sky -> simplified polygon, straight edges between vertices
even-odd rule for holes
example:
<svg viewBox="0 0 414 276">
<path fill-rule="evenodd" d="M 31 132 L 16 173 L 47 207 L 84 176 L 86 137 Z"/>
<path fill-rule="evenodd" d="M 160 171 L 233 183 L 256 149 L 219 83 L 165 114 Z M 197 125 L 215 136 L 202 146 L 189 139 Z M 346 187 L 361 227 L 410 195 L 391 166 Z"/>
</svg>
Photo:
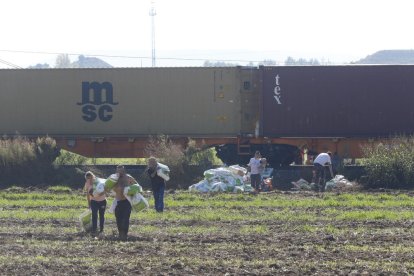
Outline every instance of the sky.
<svg viewBox="0 0 414 276">
<path fill-rule="evenodd" d="M 256 62 L 271 58 L 281 65 L 288 56 L 296 58 L 315 58 L 338 64 L 355 61 L 380 50 L 399 49 L 414 49 L 414 36 L 412 30 L 414 23 L 414 1 L 410 0 L 247 0 L 155 0 L 154 5 L 156 10 L 155 25 L 156 66 L 201 66 L 205 60 L 222 60 L 243 65 L 249 61 Z M 0 68 L 11 68 L 5 62 L 21 67 L 43 63 L 54 65 L 57 53 L 69 53 L 72 60 L 77 60 L 78 54 L 96 55 L 114 66 L 127 67 L 151 67 L 151 19 L 149 12 L 151 5 L 151 0 L 1 0 L 0 5 Z M 117 58 L 108 56 L 122 56 Z"/>
</svg>

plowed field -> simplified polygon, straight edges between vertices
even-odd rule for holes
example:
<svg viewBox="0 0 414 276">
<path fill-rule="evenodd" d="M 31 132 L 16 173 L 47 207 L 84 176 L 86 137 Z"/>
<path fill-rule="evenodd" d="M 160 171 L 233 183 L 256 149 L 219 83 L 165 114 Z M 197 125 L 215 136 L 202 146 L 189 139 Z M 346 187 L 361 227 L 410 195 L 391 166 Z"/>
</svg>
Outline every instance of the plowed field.
<svg viewBox="0 0 414 276">
<path fill-rule="evenodd" d="M 166 195 L 166 211 L 162 214 L 156 213 L 152 208 L 132 215 L 129 240 L 125 242 L 118 241 L 113 214 L 106 214 L 105 235 L 97 239 L 79 230 L 78 216 L 87 206 L 85 196 L 76 191 L 66 194 L 57 194 L 39 191 L 23 192 L 1 191 L 0 199 L 0 275 L 129 275 L 133 274 L 154 275 L 258 275 L 377 275 L 414 274 L 414 212 L 414 201 L 411 193 L 375 193 L 333 194 L 301 193 L 235 194 L 201 195 L 179 192 Z M 151 194 L 144 194 L 149 199 Z"/>
</svg>

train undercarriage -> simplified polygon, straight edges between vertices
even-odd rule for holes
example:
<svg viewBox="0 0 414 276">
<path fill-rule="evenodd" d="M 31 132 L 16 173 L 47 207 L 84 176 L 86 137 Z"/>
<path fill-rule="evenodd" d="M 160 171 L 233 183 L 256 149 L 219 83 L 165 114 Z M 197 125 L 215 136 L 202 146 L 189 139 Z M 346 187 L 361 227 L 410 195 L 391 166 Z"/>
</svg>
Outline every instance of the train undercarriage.
<svg viewBox="0 0 414 276">
<path fill-rule="evenodd" d="M 195 141 L 198 145 L 206 147 L 213 147 L 217 150 L 217 155 L 224 163 L 229 165 L 234 164 L 246 165 L 257 149 L 267 159 L 269 164 L 274 167 L 287 166 L 293 163 L 298 164 L 304 164 L 317 153 L 329 151 L 336 152 L 340 158 L 353 159 L 362 157 L 361 145 L 377 143 L 382 140 L 363 138 L 244 138 L 236 137 L 216 138 L 196 137 L 191 139 Z M 102 158 L 141 158 L 145 157 L 145 148 L 148 142 L 148 137 L 54 137 L 61 148 L 87 157 Z M 185 147 L 189 140 L 187 137 L 169 137 L 173 142 L 180 144 Z"/>
</svg>

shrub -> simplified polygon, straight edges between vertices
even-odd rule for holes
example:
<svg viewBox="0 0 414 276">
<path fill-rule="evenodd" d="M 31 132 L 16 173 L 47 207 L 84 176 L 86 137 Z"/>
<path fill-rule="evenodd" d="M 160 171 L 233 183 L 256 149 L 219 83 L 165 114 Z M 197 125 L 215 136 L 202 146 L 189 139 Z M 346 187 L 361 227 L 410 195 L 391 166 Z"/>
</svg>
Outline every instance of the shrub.
<svg viewBox="0 0 414 276">
<path fill-rule="evenodd" d="M 3 184 L 15 183 L 19 184 L 32 185 L 47 182 L 47 179 L 52 176 L 53 168 L 53 162 L 59 154 L 59 150 L 54 139 L 47 137 L 38 138 L 34 141 L 23 137 L 18 137 L 14 138 L 3 138 L 0 142 L 0 168 L 2 172 L 0 178 Z"/>
<path fill-rule="evenodd" d="M 84 165 L 87 163 L 88 159 L 88 158 L 81 155 L 70 152 L 65 150 L 61 150 L 61 152 L 54 162 L 54 164 L 59 165 Z"/>
<path fill-rule="evenodd" d="M 207 148 L 205 145 L 197 146 L 194 140 L 189 139 L 186 148 L 182 145 L 172 142 L 166 135 L 161 135 L 156 137 L 151 137 L 145 150 L 146 156 L 154 156 L 158 158 L 160 162 L 168 165 L 171 171 L 170 175 L 171 177 L 171 182 L 180 187 L 184 187 L 182 182 L 192 183 L 196 177 L 199 177 L 203 172 L 219 162 L 215 156 L 214 149 Z"/>
<path fill-rule="evenodd" d="M 387 142 L 374 145 L 366 145 L 362 147 L 365 159 L 364 161 L 365 169 L 367 176 L 366 183 L 363 184 L 367 188 L 377 188 L 381 187 L 390 188 L 410 188 L 414 187 L 414 137 L 396 137 L 387 141 Z"/>
<path fill-rule="evenodd" d="M 170 175 L 172 179 L 173 178 L 179 177 L 184 174 L 184 164 L 186 160 L 183 147 L 180 145 L 174 143 L 167 137 L 169 136 L 161 135 L 157 137 L 150 137 L 147 146 L 145 150 L 146 155 L 150 156 L 154 156 L 158 158 L 161 163 L 168 165 L 171 171 Z"/>
</svg>

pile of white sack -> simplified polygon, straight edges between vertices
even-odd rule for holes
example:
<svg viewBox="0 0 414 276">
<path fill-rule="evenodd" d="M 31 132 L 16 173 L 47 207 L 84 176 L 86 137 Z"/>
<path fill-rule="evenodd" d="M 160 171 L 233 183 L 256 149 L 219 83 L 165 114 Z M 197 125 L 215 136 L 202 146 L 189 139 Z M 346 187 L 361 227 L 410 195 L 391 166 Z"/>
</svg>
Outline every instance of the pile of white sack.
<svg viewBox="0 0 414 276">
<path fill-rule="evenodd" d="M 334 178 L 326 182 L 325 187 L 325 191 L 332 191 L 336 189 L 347 189 L 353 187 L 354 184 L 346 179 L 343 175 L 336 175 Z M 307 181 L 303 179 L 299 179 L 299 180 L 295 182 L 291 182 L 294 187 L 293 189 L 300 190 L 313 190 L 317 187 L 315 187 L 315 183 L 310 183 Z"/>
<path fill-rule="evenodd" d="M 336 175 L 334 178 L 327 182 L 326 183 L 325 187 L 325 191 L 331 191 L 335 189 L 347 189 L 353 187 L 353 183 L 352 183 L 346 179 L 343 175 Z"/>
<path fill-rule="evenodd" d="M 246 192 L 250 192 L 254 190 L 251 185 L 249 181 L 249 177 L 246 169 L 237 165 L 233 165 L 228 167 L 223 167 L 215 169 L 211 169 L 204 172 L 204 179 L 198 183 L 194 184 L 189 187 L 189 191 L 206 193 L 211 192 L 233 192 L 237 193 Z"/>
</svg>

